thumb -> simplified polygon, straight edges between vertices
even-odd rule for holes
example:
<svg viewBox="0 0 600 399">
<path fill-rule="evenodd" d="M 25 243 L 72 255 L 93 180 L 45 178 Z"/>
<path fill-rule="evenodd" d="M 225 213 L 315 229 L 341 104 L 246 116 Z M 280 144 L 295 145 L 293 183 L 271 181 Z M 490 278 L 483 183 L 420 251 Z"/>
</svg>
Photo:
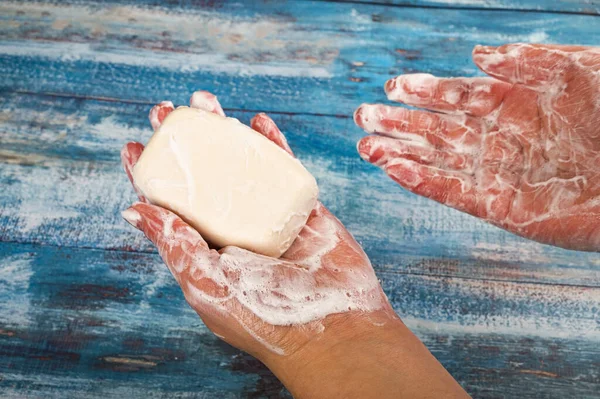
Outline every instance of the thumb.
<svg viewBox="0 0 600 399">
<path fill-rule="evenodd" d="M 537 88 L 551 84 L 564 81 L 564 77 L 569 71 L 573 65 L 569 53 L 585 49 L 584 47 L 568 46 L 556 46 L 519 43 L 521 44 L 509 44 L 498 47 L 486 46 L 476 46 L 473 51 L 473 59 L 476 65 L 485 73 L 500 80 L 510 83 L 526 85 L 533 88 Z"/>
<path fill-rule="evenodd" d="M 210 264 L 218 262 L 218 252 L 210 250 L 206 242 L 199 233 L 174 213 L 166 209 L 147 203 L 137 202 L 122 213 L 123 218 L 133 226 L 140 230 L 151 240 L 158 250 L 165 263 L 180 284 L 185 280 L 190 272 L 189 268 L 199 261 Z"/>
</svg>

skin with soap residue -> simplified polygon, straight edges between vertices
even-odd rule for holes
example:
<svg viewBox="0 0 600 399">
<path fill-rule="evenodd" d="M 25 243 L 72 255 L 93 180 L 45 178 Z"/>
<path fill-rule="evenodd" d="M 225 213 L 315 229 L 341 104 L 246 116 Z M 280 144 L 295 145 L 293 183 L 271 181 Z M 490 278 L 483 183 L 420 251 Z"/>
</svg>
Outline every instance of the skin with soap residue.
<svg viewBox="0 0 600 399">
<path fill-rule="evenodd" d="M 314 209 L 306 225 L 288 251 L 279 259 L 264 256 L 236 247 L 225 247 L 218 252 L 209 248 L 199 233 L 170 211 L 148 204 L 142 196 L 140 202 L 123 213 L 126 219 L 145 232 L 156 245 L 161 255 L 181 285 L 188 301 L 194 308 L 220 312 L 225 317 L 232 317 L 252 336 L 277 353 L 284 354 L 288 349 L 272 331 L 267 334 L 256 328 L 258 320 L 273 325 L 286 326 L 303 323 L 306 331 L 323 329 L 320 321 L 330 314 L 356 310 L 371 312 L 389 307 L 368 259 L 365 253 L 337 219 L 320 202 Z M 251 122 L 252 127 L 275 142 L 291 154 L 290 148 L 274 122 L 267 115 L 259 114 Z M 128 177 L 144 147 L 138 143 L 128 143 L 123 152 L 123 162 Z M 155 131 L 173 108 L 172 102 L 161 102 L 150 111 L 150 119 Z M 211 111 L 222 109 L 211 93 L 197 92 L 192 96 L 191 106 L 202 106 Z M 238 306 L 246 307 L 250 312 L 229 312 Z M 220 335 L 229 336 L 225 331 Z"/>
<path fill-rule="evenodd" d="M 150 204 L 143 198 L 123 213 L 123 217 L 152 241 L 182 289 L 187 301 L 198 313 L 209 328 L 220 338 L 260 359 L 277 375 L 296 397 L 331 397 L 346 392 L 365 397 L 395 397 L 399 394 L 414 397 L 438 396 L 463 398 L 464 392 L 412 333 L 402 323 L 389 304 L 365 253 L 344 226 L 320 202 L 313 210 L 306 225 L 288 251 L 279 259 L 256 254 L 236 247 L 225 247 L 218 251 L 210 248 L 200 234 L 171 211 Z M 287 141 L 272 120 L 263 113 L 252 118 L 251 127 L 291 154 Z M 213 94 L 197 91 L 192 97 L 191 106 L 218 113 L 223 111 Z M 128 176 L 144 148 L 141 143 L 127 143 L 122 152 L 122 161 Z M 150 111 L 151 123 L 155 130 L 174 107 L 171 102 L 161 102 Z M 358 372 L 361 378 L 352 378 L 352 374 Z M 429 383 L 426 389 L 422 389 L 425 379 Z"/>
<path fill-rule="evenodd" d="M 514 44 L 496 48 L 479 46 L 474 49 L 473 58 L 478 67 L 494 78 L 439 78 L 426 74 L 403 75 L 387 81 L 385 90 L 390 100 L 433 111 L 412 110 L 379 104 L 363 104 L 354 114 L 356 123 L 371 135 L 358 142 L 358 151 L 364 159 L 380 167 L 393 179 L 406 189 L 476 216 L 526 238 L 571 249 L 600 251 L 600 48 Z"/>
</svg>

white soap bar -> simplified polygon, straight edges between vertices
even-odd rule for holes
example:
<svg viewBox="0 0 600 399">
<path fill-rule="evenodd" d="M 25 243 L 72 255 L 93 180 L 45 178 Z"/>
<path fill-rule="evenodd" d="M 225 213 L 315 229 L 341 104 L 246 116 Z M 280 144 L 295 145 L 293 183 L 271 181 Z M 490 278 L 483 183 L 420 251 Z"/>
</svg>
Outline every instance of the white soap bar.
<svg viewBox="0 0 600 399">
<path fill-rule="evenodd" d="M 179 107 L 168 115 L 147 145 L 133 170 L 134 181 L 143 195 L 152 203 L 172 210 L 197 229 L 208 242 L 217 247 L 232 245 L 270 256 L 279 257 L 289 248 L 304 225 L 317 200 L 318 188 L 314 177 L 303 167 L 301 163 L 262 135 L 233 118 L 227 118 L 195 108 Z"/>
</svg>

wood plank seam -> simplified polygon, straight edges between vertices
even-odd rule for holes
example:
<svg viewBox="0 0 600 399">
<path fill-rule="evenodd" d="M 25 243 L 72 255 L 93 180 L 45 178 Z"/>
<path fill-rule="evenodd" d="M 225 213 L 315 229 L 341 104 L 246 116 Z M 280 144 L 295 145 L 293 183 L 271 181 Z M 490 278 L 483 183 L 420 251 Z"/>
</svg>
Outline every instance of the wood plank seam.
<svg viewBox="0 0 600 399">
<path fill-rule="evenodd" d="M 463 281 L 507 283 L 548 286 L 551 287 L 563 287 L 591 289 L 593 290 L 600 289 L 600 287 L 591 285 L 579 284 L 554 283 L 539 281 L 506 280 L 493 278 L 478 278 L 446 274 L 424 273 L 412 272 L 386 268 L 385 270 L 378 266 L 374 265 L 375 272 L 385 272 L 385 274 L 411 276 L 420 276 L 428 278 L 436 278 L 443 279 L 445 278 Z M 21 246 L 25 246 L 53 248 L 62 248 L 75 249 L 87 251 L 92 251 L 131 254 L 153 254 L 158 255 L 158 252 L 154 250 L 145 251 L 145 250 L 132 249 L 128 250 L 116 248 L 102 248 L 86 246 L 68 245 L 59 245 L 48 243 L 41 243 L 25 241 L 9 240 L 0 240 L 1 243 L 15 244 Z"/>
<path fill-rule="evenodd" d="M 591 16 L 600 16 L 600 14 L 591 10 L 588 12 L 584 11 L 562 10 L 550 10 L 527 8 L 523 9 L 515 8 L 487 7 L 483 7 L 463 5 L 446 6 L 442 5 L 424 4 L 402 4 L 388 3 L 380 1 L 368 1 L 370 2 L 355 0 L 316 0 L 318 1 L 332 3 L 340 3 L 379 6 L 401 8 L 429 9 L 452 10 L 465 10 L 482 11 L 505 12 L 516 12 L 529 13 L 552 14 L 580 15 Z"/>
<path fill-rule="evenodd" d="M 502 13 L 470 10 L 432 10 L 375 6 L 367 4 L 320 3 L 319 14 L 313 16 L 314 3 L 301 2 L 297 7 L 252 3 L 242 9 L 243 15 L 236 19 L 236 24 L 243 22 L 244 30 L 234 34 L 221 27 L 233 20 L 223 11 L 228 1 L 220 2 L 220 7 L 196 9 L 187 6 L 171 7 L 169 15 L 153 1 L 127 2 L 122 12 L 134 14 L 139 19 L 114 18 L 110 2 L 102 3 L 91 18 L 82 1 L 68 8 L 71 17 L 69 21 L 59 18 L 65 7 L 40 3 L 24 14 L 9 2 L 1 7 L 6 19 L 16 21 L 1 32 L 10 40 L 3 40 L 0 69 L 6 75 L 2 86 L 32 91 L 65 92 L 156 101 L 168 99 L 180 102 L 202 82 L 202 88 L 215 91 L 217 95 L 230 92 L 235 85 L 237 91 L 253 91 L 253 96 L 234 96 L 227 105 L 235 108 L 311 112 L 317 110 L 333 114 L 351 114 L 361 101 L 377 102 L 385 101 L 382 86 L 387 78 L 403 73 L 428 72 L 441 76 L 471 76 L 479 73 L 468 57 L 473 47 L 477 43 L 498 44 L 509 41 L 556 42 L 594 45 L 591 16 L 528 14 L 507 11 Z M 198 21 L 214 24 L 216 31 L 193 35 L 194 24 Z M 321 18 L 327 18 L 336 34 L 334 41 L 329 31 L 317 27 Z M 251 45 L 243 45 L 264 30 L 262 20 L 268 21 L 266 33 Z M 218 69 L 210 61 L 215 59 L 220 60 Z M 138 35 L 130 36 L 128 30 L 140 31 Z M 189 32 L 189 39 L 176 32 Z M 402 43 L 395 43 L 394 37 L 402 37 Z M 35 17 L 44 13 L 48 18 Z"/>
<path fill-rule="evenodd" d="M 406 193 L 356 156 L 355 142 L 361 135 L 349 119 L 293 117 L 275 118 L 285 132 L 289 132 L 290 141 L 323 183 L 324 200 L 357 236 L 379 270 L 398 270 L 435 275 L 456 275 L 515 281 L 541 281 L 581 285 L 599 285 L 600 277 L 595 268 L 600 260 L 593 254 L 575 254 L 528 242 L 433 203 Z M 0 210 L 0 239 L 63 245 L 150 250 L 150 243 L 120 220 L 119 212 L 134 201 L 135 197 L 119 165 L 118 154 L 123 142 L 129 140 L 145 141 L 151 133 L 146 120 L 147 106 L 40 96 L 10 95 L 4 108 L 8 111 L 5 128 L 7 151 L 11 151 L 0 174 L 10 184 L 0 197 L 5 209 Z M 425 254 L 420 237 L 430 235 L 436 243 Z M 80 197 L 68 196 L 73 184 L 81 185 Z M 103 226 L 100 230 L 82 228 L 85 221 Z M 251 115 L 243 112 L 230 114 L 245 121 Z M 348 194 L 341 203 L 335 192 Z M 53 120 L 47 120 L 47 112 L 55 112 Z M 62 238 L 58 230 L 71 232 Z M 110 200 L 104 197 L 107 192 L 113 193 Z M 102 215 L 99 209 L 107 209 L 108 214 Z M 337 160 L 334 164 L 320 160 Z"/>
<path fill-rule="evenodd" d="M 46 92 L 42 91 L 38 92 L 16 89 L 0 89 L 0 93 L 5 94 L 19 94 L 31 96 L 40 96 L 55 97 L 69 99 L 78 99 L 85 100 L 102 101 L 120 104 L 148 105 L 148 111 L 157 103 L 132 99 L 123 99 L 114 97 L 94 96 L 82 95 L 74 93 Z M 275 115 L 290 115 L 324 117 L 331 117 L 343 119 L 353 119 L 352 115 L 328 113 L 295 112 L 289 111 L 266 110 L 252 109 L 246 109 L 230 107 L 223 107 L 224 112 L 264 113 Z M 176 107 L 183 104 L 175 104 Z"/>
</svg>

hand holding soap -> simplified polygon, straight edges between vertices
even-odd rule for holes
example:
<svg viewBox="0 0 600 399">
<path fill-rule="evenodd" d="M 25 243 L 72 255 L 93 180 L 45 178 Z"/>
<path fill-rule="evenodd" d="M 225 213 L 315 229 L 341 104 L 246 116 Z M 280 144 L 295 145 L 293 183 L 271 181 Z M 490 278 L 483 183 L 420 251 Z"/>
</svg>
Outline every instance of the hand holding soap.
<svg viewBox="0 0 600 399">
<path fill-rule="evenodd" d="M 279 257 L 289 248 L 307 220 L 317 201 L 318 189 L 315 179 L 300 162 L 266 138 L 233 118 L 228 118 L 196 108 L 179 107 L 168 115 L 151 139 L 133 169 L 133 178 L 138 189 L 152 203 L 174 211 L 196 229 L 208 242 L 217 247 L 233 245 L 269 256 Z"/>
</svg>

